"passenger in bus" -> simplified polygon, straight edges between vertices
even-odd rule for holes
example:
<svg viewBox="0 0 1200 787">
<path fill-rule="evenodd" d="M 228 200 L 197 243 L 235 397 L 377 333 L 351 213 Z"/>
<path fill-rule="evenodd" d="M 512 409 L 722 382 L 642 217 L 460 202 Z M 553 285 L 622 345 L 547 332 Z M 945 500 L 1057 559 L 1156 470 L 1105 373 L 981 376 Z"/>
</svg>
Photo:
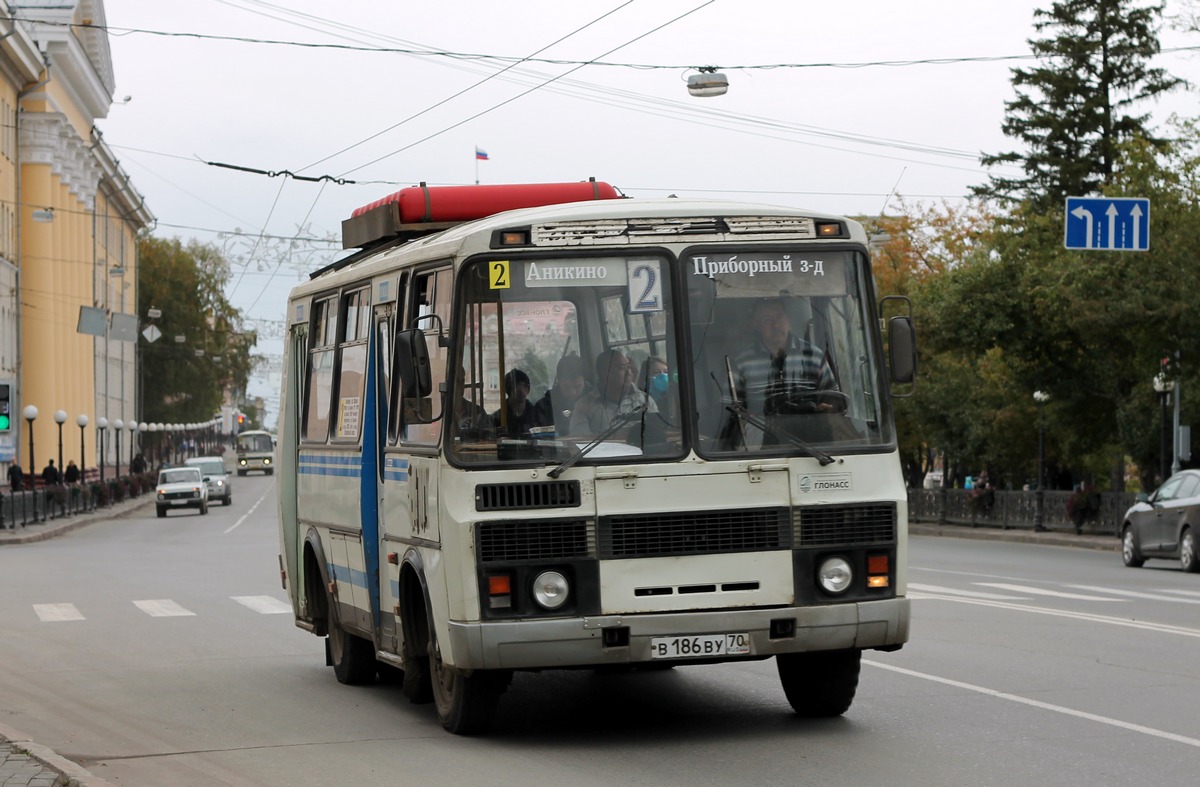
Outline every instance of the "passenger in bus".
<svg viewBox="0 0 1200 787">
<path fill-rule="evenodd" d="M 564 356 L 558 361 L 555 380 L 552 388 L 548 389 L 536 405 L 539 411 L 539 421 L 545 425 L 555 425 L 555 435 L 562 438 L 571 434 L 571 417 L 580 399 L 591 393 L 591 387 L 586 378 L 587 370 L 584 361 L 575 353 Z"/>
<path fill-rule="evenodd" d="M 638 389 L 647 393 L 654 400 L 659 412 L 667 412 L 669 381 L 669 366 L 663 358 L 656 356 L 650 356 L 643 363 L 638 378 L 637 385 Z"/>
<path fill-rule="evenodd" d="M 492 418 L 499 434 L 515 437 L 528 434 L 531 428 L 543 425 L 540 421 L 537 407 L 529 399 L 531 384 L 529 376 L 522 370 L 514 368 L 505 375 L 505 391 L 506 395 L 504 406 L 493 414 Z"/>
<path fill-rule="evenodd" d="M 598 384 L 597 390 L 581 399 L 571 416 L 571 435 L 597 434 L 608 428 L 616 416 L 643 410 L 647 413 L 658 413 L 658 408 L 654 401 L 634 385 L 634 364 L 620 350 L 610 349 L 602 352 L 596 357 L 595 368 Z"/>
<path fill-rule="evenodd" d="M 753 333 L 752 345 L 738 355 L 734 361 L 736 396 L 751 414 L 768 416 L 831 411 L 837 409 L 832 397 L 825 400 L 811 392 L 839 390 L 836 379 L 824 352 L 813 344 L 793 334 L 785 302 L 778 298 L 765 298 L 754 304 L 751 322 Z"/>
</svg>

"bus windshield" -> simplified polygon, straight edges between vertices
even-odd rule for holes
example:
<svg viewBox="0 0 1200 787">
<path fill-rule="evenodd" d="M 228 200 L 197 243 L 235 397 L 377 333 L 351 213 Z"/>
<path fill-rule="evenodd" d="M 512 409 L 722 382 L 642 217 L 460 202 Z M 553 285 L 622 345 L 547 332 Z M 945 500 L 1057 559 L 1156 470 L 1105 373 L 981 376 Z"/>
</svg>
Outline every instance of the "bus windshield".
<svg viewBox="0 0 1200 787">
<path fill-rule="evenodd" d="M 462 303 L 457 329 L 459 355 L 450 398 L 449 453 L 458 463 L 501 462 L 559 463 L 583 451 L 582 461 L 680 457 L 682 453 L 681 407 L 675 367 L 678 357 L 668 259 L 641 255 L 629 257 L 551 258 L 476 262 L 462 268 Z"/>
<path fill-rule="evenodd" d="M 263 432 L 257 433 L 246 433 L 238 435 L 237 440 L 237 448 L 240 453 L 268 453 L 272 452 L 273 448 L 272 440 L 270 434 Z"/>
<path fill-rule="evenodd" d="M 837 250 L 774 250 L 759 254 L 692 254 L 684 260 L 688 291 L 693 382 L 697 404 L 698 454 L 787 452 L 844 451 L 891 444 L 894 436 L 880 409 L 887 405 L 870 329 L 872 311 L 868 261 L 860 252 Z"/>
</svg>

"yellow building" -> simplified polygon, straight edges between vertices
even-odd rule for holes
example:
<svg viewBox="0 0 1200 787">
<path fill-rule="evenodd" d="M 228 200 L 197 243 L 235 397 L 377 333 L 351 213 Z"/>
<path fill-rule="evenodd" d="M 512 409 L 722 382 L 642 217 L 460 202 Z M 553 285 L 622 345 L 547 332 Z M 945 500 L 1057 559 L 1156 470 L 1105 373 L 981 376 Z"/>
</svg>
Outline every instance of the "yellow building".
<svg viewBox="0 0 1200 787">
<path fill-rule="evenodd" d="M 40 472 L 51 457 L 59 464 L 58 410 L 66 415 L 62 433 L 62 459 L 92 469 L 98 462 L 96 426 L 103 421 L 137 424 L 137 235 L 153 223 L 152 215 L 93 124 L 111 107 L 115 85 L 102 0 L 25 0 L 0 4 L 7 22 L 0 22 L 0 112 L 4 130 L 0 153 L 0 385 L 11 384 L 12 427 L 0 436 L 0 468 L 15 460 Z M 128 464 L 132 434 L 126 425 L 120 438 L 122 464 Z M 104 463 L 115 464 L 117 443 L 109 427 Z M 31 404 L 37 411 L 32 433 L 35 455 L 31 458 L 29 423 L 22 417 Z M 80 430 L 79 416 L 87 416 L 88 426 Z"/>
</svg>

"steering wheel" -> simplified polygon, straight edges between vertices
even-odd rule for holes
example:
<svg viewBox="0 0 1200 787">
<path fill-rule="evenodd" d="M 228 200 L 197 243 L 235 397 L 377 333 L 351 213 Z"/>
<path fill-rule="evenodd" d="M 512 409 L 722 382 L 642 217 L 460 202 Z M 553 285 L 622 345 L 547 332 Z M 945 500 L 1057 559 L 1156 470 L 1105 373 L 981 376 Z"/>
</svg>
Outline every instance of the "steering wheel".
<svg viewBox="0 0 1200 787">
<path fill-rule="evenodd" d="M 774 409 L 774 414 L 808 414 L 828 412 L 845 412 L 849 405 L 849 397 L 843 392 L 832 389 L 806 390 L 799 389 L 791 389 L 779 397 Z"/>
</svg>

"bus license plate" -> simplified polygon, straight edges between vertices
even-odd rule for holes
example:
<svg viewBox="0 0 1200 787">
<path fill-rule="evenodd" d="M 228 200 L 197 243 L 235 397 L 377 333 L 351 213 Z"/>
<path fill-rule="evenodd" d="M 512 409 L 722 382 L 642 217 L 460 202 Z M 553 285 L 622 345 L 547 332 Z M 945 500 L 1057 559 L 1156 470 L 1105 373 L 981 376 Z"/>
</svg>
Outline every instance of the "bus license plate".
<svg viewBox="0 0 1200 787">
<path fill-rule="evenodd" d="M 693 636 L 659 637 L 652 638 L 650 648 L 652 659 L 700 658 L 728 655 L 748 655 L 750 651 L 750 639 L 747 633 L 722 634 Z"/>
</svg>

